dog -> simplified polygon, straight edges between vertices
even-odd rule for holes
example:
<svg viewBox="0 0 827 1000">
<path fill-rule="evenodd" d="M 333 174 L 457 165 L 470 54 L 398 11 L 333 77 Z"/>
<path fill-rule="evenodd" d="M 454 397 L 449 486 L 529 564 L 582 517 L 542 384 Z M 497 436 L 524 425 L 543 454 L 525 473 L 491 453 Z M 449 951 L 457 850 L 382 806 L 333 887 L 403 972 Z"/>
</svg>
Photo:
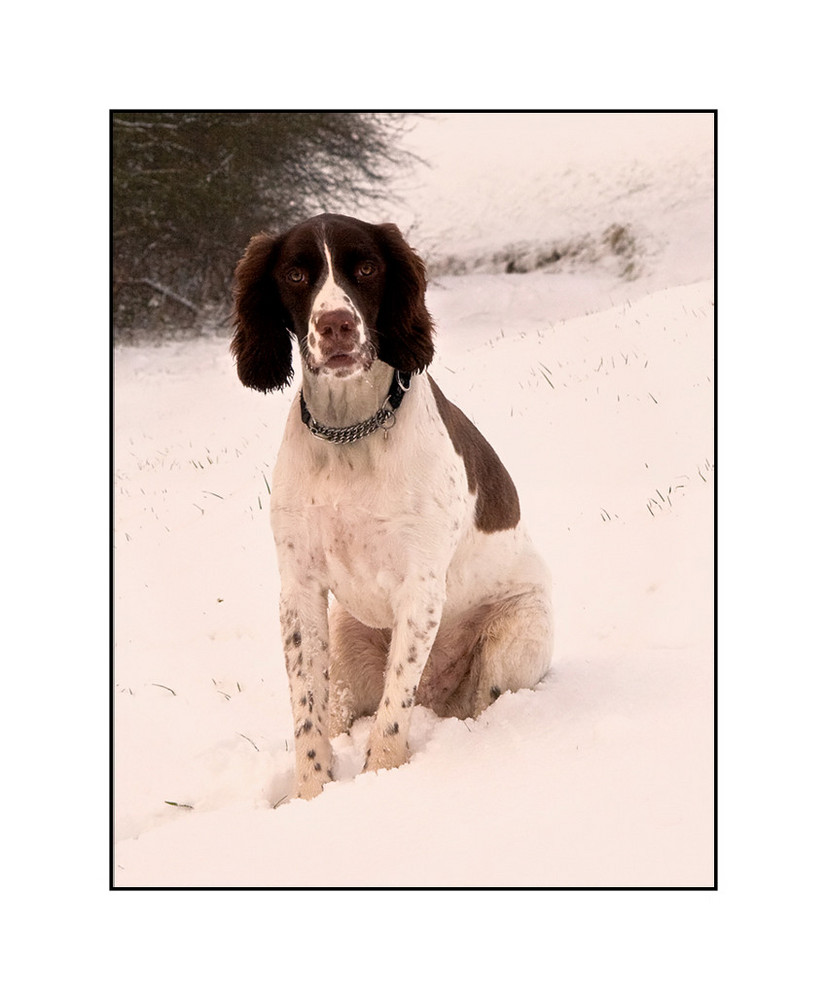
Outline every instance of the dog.
<svg viewBox="0 0 827 1000">
<path fill-rule="evenodd" d="M 284 389 L 293 378 L 292 341 L 297 340 L 303 381 L 289 413 L 272 480 L 271 519 L 281 579 L 280 622 L 295 727 L 296 795 L 309 800 L 334 776 L 331 740 L 363 715 L 375 715 L 368 739 L 366 771 L 394 768 L 409 760 L 408 737 L 413 705 L 424 705 L 440 716 L 476 717 L 506 691 L 535 687 L 549 669 L 554 642 L 549 573 L 524 531 L 516 488 L 496 453 L 463 412 L 447 400 L 427 371 L 434 355 L 433 324 L 425 304 L 426 267 L 393 224 L 372 224 L 341 215 L 323 214 L 279 234 L 254 236 L 236 269 L 235 330 L 231 346 L 241 383 L 261 392 Z"/>
</svg>

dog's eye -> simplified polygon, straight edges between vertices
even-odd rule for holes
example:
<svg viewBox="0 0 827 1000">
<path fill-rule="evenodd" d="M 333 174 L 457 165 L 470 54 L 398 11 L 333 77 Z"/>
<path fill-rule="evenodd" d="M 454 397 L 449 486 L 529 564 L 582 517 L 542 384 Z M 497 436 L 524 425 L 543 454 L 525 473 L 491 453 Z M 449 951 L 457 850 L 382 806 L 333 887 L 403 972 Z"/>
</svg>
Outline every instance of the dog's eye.
<svg viewBox="0 0 827 1000">
<path fill-rule="evenodd" d="M 289 282 L 298 284 L 304 282 L 307 277 L 307 273 L 303 268 L 293 267 L 286 272 L 286 277 Z"/>
<path fill-rule="evenodd" d="M 357 267 L 356 272 L 358 277 L 369 277 L 373 275 L 377 272 L 377 266 L 375 262 L 371 260 L 363 260 Z"/>
</svg>

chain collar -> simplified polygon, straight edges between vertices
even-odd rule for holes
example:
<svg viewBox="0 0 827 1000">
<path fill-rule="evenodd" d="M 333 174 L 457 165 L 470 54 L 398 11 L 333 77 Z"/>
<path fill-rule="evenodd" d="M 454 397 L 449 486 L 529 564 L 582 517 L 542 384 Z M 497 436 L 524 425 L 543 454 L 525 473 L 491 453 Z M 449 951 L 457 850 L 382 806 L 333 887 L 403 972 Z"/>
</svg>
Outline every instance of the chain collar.
<svg viewBox="0 0 827 1000">
<path fill-rule="evenodd" d="M 314 436 L 336 444 L 352 443 L 370 435 L 381 427 L 387 432 L 396 422 L 396 412 L 411 384 L 412 373 L 395 370 L 389 393 L 384 402 L 373 416 L 359 423 L 345 427 L 331 427 L 318 423 L 309 412 L 302 392 L 300 392 L 300 408 L 302 420 Z"/>
</svg>

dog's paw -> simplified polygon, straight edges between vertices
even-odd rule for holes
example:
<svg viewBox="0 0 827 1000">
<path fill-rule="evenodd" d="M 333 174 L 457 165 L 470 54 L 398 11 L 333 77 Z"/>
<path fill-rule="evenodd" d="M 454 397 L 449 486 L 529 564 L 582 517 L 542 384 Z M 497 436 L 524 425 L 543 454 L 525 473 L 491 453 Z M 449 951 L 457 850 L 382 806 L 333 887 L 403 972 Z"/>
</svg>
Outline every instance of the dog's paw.
<svg viewBox="0 0 827 1000">
<path fill-rule="evenodd" d="M 366 772 L 397 768 L 409 760 L 409 750 L 405 740 L 384 733 L 377 736 L 372 736 L 369 741 L 364 769 Z"/>
<path fill-rule="evenodd" d="M 297 763 L 294 797 L 308 800 L 316 797 L 323 789 L 324 785 L 333 779 L 332 760 L 321 761 L 315 756 L 311 756 L 315 751 L 310 751 L 304 761 Z"/>
<path fill-rule="evenodd" d="M 324 778 L 311 777 L 306 780 L 301 780 L 297 782 L 294 797 L 306 800 L 312 799 L 319 795 L 327 782 L 332 779 L 326 775 Z"/>
</svg>

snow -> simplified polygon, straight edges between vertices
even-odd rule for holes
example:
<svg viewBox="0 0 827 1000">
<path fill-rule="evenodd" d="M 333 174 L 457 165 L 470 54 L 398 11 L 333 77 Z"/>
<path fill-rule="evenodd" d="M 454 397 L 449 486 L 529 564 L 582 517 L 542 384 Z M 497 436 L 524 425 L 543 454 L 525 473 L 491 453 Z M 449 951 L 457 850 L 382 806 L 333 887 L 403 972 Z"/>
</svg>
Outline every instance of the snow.
<svg viewBox="0 0 827 1000">
<path fill-rule="evenodd" d="M 439 330 L 433 376 L 491 440 L 518 485 L 525 519 L 554 576 L 557 643 L 551 673 L 537 690 L 506 694 L 476 721 L 440 720 L 421 707 L 414 712 L 410 763 L 399 770 L 361 775 L 369 720 L 335 741 L 337 779 L 313 802 L 290 801 L 292 729 L 276 619 L 278 576 L 267 517 L 268 481 L 291 394 L 262 396 L 244 389 L 235 377 L 225 337 L 115 350 L 114 883 L 118 886 L 318 886 L 330 887 L 709 886 L 713 884 L 713 561 L 714 441 L 713 435 L 712 128 L 711 116 L 635 117 L 627 123 L 570 117 L 477 115 L 422 122 L 410 140 L 435 166 L 403 181 L 405 203 L 387 211 L 434 264 L 439 253 L 466 262 L 462 275 L 437 267 L 428 300 Z M 555 239 L 596 239 L 613 224 L 629 227 L 637 242 L 636 275 L 628 281 L 606 248 L 544 271 L 508 273 L 491 261 L 503 245 L 533 248 Z"/>
<path fill-rule="evenodd" d="M 417 173 L 398 188 L 405 201 L 396 207 L 394 217 L 436 264 L 451 256 L 473 263 L 508 246 L 556 244 L 598 237 L 613 223 L 626 227 L 647 246 L 636 287 L 641 291 L 698 280 L 710 275 L 713 232 L 713 150 L 711 117 L 707 114 L 531 114 L 499 115 L 460 114 L 425 118 L 411 138 L 410 149 L 432 165 L 434 170 Z M 583 311 L 596 309 L 594 286 L 591 300 L 579 298 Z"/>
</svg>

